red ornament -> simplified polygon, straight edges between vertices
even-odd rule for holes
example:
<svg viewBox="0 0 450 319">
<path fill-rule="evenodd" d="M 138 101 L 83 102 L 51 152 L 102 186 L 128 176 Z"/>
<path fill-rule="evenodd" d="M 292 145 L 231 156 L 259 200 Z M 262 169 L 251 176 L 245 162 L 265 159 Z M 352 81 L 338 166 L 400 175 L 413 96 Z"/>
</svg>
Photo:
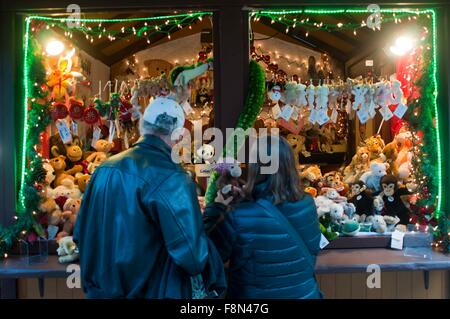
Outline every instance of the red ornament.
<svg viewBox="0 0 450 319">
<path fill-rule="evenodd" d="M 423 207 L 420 208 L 420 213 L 422 214 L 426 214 L 427 212 L 427 208 Z"/>
<path fill-rule="evenodd" d="M 40 88 L 42 92 L 47 92 L 48 90 L 48 86 L 45 84 L 41 84 Z"/>
<path fill-rule="evenodd" d="M 69 113 L 68 112 L 67 107 L 65 104 L 57 102 L 54 102 L 52 105 L 50 113 L 51 117 L 54 121 L 56 121 L 60 119 L 63 119 L 67 117 Z"/>
<path fill-rule="evenodd" d="M 80 101 L 76 100 L 72 99 L 74 100 L 70 100 L 70 102 L 69 113 L 72 119 L 78 120 L 82 118 L 83 117 L 84 107 L 83 103 Z"/>
<path fill-rule="evenodd" d="M 125 100 L 121 100 L 120 107 L 119 105 L 120 116 L 120 120 L 123 122 L 127 122 L 131 121 L 131 117 L 132 115 L 130 111 L 132 107 L 131 103 Z"/>
<path fill-rule="evenodd" d="M 100 115 L 98 111 L 92 106 L 85 108 L 83 115 L 83 120 L 88 124 L 92 125 L 96 123 L 100 120 Z"/>
<path fill-rule="evenodd" d="M 269 63 L 271 58 L 270 57 L 269 55 L 263 55 L 262 58 L 265 63 Z"/>
<path fill-rule="evenodd" d="M 278 65 L 274 63 L 270 63 L 268 66 L 268 68 L 270 71 L 275 72 L 278 70 Z"/>
</svg>

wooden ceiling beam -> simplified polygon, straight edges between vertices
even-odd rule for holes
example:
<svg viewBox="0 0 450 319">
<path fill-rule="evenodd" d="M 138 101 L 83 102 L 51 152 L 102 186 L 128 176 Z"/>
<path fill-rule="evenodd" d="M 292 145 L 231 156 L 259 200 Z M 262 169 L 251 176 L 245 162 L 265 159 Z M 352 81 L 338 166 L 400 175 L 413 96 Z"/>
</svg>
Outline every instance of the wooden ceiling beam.
<svg viewBox="0 0 450 319">
<path fill-rule="evenodd" d="M 320 40 L 315 37 L 310 35 L 307 37 L 303 35 L 298 32 L 296 27 L 296 30 L 290 31 L 286 34 L 294 39 L 300 44 L 308 47 L 314 50 L 321 52 L 326 53 L 340 61 L 343 62 L 347 60 L 347 54 L 335 48 L 331 45 Z M 262 17 L 259 22 L 276 30 L 281 33 L 285 33 L 285 29 L 281 25 L 276 22 L 272 25 L 268 18 Z"/>
</svg>

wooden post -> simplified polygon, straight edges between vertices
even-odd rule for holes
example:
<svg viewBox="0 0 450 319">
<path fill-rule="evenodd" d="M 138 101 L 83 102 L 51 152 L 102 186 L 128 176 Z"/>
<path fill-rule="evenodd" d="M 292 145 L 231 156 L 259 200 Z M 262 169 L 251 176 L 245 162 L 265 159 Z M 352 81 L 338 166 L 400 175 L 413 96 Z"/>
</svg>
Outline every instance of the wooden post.
<svg viewBox="0 0 450 319">
<path fill-rule="evenodd" d="M 214 56 L 214 91 L 215 114 L 215 127 L 220 128 L 225 138 L 225 128 L 235 128 L 238 118 L 243 109 L 248 83 L 249 55 L 248 18 L 248 12 L 243 10 L 239 5 L 235 7 L 223 7 L 214 13 L 213 20 Z"/>
</svg>

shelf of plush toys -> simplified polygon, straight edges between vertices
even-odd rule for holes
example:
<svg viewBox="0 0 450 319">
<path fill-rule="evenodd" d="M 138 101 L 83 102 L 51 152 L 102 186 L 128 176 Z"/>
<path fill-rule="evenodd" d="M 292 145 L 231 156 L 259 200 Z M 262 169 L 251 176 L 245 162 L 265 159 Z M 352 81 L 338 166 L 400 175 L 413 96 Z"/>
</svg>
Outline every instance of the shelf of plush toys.
<svg viewBox="0 0 450 319">
<path fill-rule="evenodd" d="M 394 79 L 373 83 L 363 79 L 349 79 L 345 82 L 326 81 L 317 85 L 292 81 L 285 84 L 275 83 L 269 85 L 266 103 L 255 124 L 256 128 L 278 128 L 281 135 L 287 138 L 293 149 L 300 176 L 306 191 L 314 196 L 323 233 L 328 240 L 338 240 L 330 245 L 331 248 L 349 248 L 361 246 L 362 237 L 367 241 L 366 247 L 385 247 L 390 237 L 390 233 L 396 229 L 405 232 L 418 229 L 414 223 L 410 224 L 410 206 L 414 205 L 417 198 L 414 171 L 412 162 L 413 146 L 413 135 L 403 118 L 407 109 L 400 82 Z M 356 154 L 348 154 L 347 142 L 349 130 L 350 120 L 357 121 L 362 125 L 374 120 L 376 116 L 382 120 L 381 125 L 389 126 L 402 124 L 391 141 L 384 141 L 380 135 L 369 136 L 356 148 Z M 339 244 L 339 237 L 348 237 Z M 351 159 L 350 164 L 344 165 L 347 158 Z M 421 231 L 427 232 L 429 227 L 422 227 Z M 355 236 L 355 240 L 347 238 Z"/>
</svg>

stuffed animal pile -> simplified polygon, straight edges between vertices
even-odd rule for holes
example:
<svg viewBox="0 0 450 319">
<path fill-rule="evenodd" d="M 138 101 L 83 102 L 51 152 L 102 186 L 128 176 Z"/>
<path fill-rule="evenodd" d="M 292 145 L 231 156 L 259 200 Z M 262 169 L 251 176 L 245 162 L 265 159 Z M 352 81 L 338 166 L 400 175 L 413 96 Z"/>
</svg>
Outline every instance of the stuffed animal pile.
<svg viewBox="0 0 450 319">
<path fill-rule="evenodd" d="M 417 187 L 413 182 L 412 175 L 412 133 L 403 127 L 390 143 L 385 144 L 379 135 L 369 137 L 358 148 L 349 165 L 339 171 L 331 171 L 323 174 L 319 165 L 302 166 L 299 173 L 305 191 L 314 197 L 323 232 L 328 239 L 332 239 L 339 234 L 348 236 L 352 236 L 363 230 L 382 233 L 400 229 L 404 231 L 409 221 L 409 198 Z M 356 222 L 360 227 L 355 226 Z"/>
</svg>

